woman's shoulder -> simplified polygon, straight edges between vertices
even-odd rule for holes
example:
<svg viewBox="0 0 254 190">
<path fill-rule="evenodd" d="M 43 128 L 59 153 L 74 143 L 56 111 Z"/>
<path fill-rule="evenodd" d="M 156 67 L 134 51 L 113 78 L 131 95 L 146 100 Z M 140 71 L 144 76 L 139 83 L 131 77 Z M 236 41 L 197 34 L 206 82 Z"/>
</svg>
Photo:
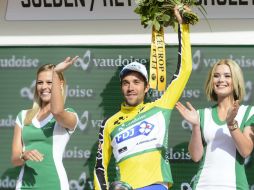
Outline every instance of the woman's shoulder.
<svg viewBox="0 0 254 190">
<path fill-rule="evenodd" d="M 27 112 L 30 110 L 20 110 L 17 115 L 16 120 L 16 124 L 18 124 L 21 128 L 24 124 L 24 122 Z"/>
<path fill-rule="evenodd" d="M 243 114 L 247 116 L 245 117 L 249 117 L 248 118 L 253 115 L 254 115 L 254 106 L 250 105 L 240 105 L 238 112 L 239 114 Z"/>
<path fill-rule="evenodd" d="M 29 110 L 30 109 L 23 109 L 25 110 L 20 110 L 17 115 L 17 117 L 19 117 L 24 118 L 26 114 Z"/>
<path fill-rule="evenodd" d="M 239 113 L 243 113 L 242 114 L 247 112 L 252 113 L 254 114 L 254 106 L 245 104 L 241 104 L 239 108 L 238 113 L 241 112 Z"/>
<path fill-rule="evenodd" d="M 242 109 L 254 109 L 254 106 L 246 104 L 241 104 L 239 108 Z"/>
</svg>

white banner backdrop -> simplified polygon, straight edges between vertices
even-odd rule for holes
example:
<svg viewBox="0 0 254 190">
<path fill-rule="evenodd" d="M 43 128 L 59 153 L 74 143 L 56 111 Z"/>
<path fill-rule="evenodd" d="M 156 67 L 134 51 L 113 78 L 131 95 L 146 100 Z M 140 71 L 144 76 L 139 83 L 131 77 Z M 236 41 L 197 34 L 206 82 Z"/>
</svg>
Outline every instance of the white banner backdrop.
<svg viewBox="0 0 254 190">
<path fill-rule="evenodd" d="M 80 20 L 123 19 L 139 19 L 139 16 L 133 11 L 136 5 L 134 0 L 8 0 L 8 3 L 6 13 L 6 20 Z M 254 18 L 253 10 L 254 6 L 254 0 L 198 0 L 198 3 L 203 5 L 206 9 L 207 13 L 206 17 L 210 19 L 221 19 Z M 200 16 L 202 19 L 202 14 L 200 14 L 198 10 L 195 10 Z"/>
</svg>

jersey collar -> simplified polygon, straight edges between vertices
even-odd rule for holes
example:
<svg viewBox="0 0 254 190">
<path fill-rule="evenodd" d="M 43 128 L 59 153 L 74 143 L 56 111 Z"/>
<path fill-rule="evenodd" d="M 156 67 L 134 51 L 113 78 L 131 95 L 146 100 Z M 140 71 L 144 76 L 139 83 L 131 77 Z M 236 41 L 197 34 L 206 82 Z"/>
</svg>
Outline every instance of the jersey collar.
<svg viewBox="0 0 254 190">
<path fill-rule="evenodd" d="M 127 106 L 126 103 L 122 103 L 121 106 L 121 111 L 124 112 L 139 112 L 144 106 L 144 102 L 140 103 L 139 105 L 135 106 Z"/>
</svg>

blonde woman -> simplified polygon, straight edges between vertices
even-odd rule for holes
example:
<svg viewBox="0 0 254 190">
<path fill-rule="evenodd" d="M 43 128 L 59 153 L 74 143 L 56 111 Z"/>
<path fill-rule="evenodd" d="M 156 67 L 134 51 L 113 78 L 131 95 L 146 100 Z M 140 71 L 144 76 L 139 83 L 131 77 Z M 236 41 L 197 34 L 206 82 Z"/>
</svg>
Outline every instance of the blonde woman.
<svg viewBox="0 0 254 190">
<path fill-rule="evenodd" d="M 78 122 L 77 114 L 70 108 L 64 108 L 65 96 L 65 81 L 62 73 L 76 61 L 77 57 L 73 58 L 68 57 L 62 62 L 56 65 L 51 64 L 43 65 L 38 69 L 37 74 L 33 107 L 28 110 L 22 110 L 17 116 L 13 139 L 12 150 L 12 162 L 14 166 L 22 166 L 17 182 L 16 188 L 17 190 L 21 189 L 54 190 L 68 190 L 69 188 L 67 176 L 62 162 L 62 158 L 65 147 L 76 127 Z"/>
<path fill-rule="evenodd" d="M 236 190 L 240 189 L 245 190 L 249 189 L 244 167 L 244 158 L 245 158 L 252 153 L 254 141 L 254 120 L 252 116 L 254 113 L 254 108 L 250 106 L 240 105 L 245 95 L 245 86 L 242 72 L 237 63 L 232 60 L 224 59 L 216 63 L 209 72 L 207 81 L 205 85 L 205 90 L 208 100 L 216 102 L 214 106 L 202 109 L 196 111 L 188 101 L 186 107 L 179 102 L 175 105 L 177 109 L 183 117 L 186 120 L 192 124 L 192 133 L 189 145 L 189 151 L 192 158 L 195 162 L 200 162 L 200 166 L 193 185 L 193 190 L 209 190 L 213 189 L 220 190 Z"/>
</svg>

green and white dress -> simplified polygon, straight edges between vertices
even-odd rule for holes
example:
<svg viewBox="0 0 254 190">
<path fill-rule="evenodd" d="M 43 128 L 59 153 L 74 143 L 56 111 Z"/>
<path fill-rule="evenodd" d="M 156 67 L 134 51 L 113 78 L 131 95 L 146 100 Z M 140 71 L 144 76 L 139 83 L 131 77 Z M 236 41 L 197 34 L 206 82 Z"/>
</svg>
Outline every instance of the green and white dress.
<svg viewBox="0 0 254 190">
<path fill-rule="evenodd" d="M 221 121 L 218 116 L 217 106 L 212 107 L 199 110 L 200 118 L 200 123 L 203 143 L 204 147 L 204 151 L 202 159 L 199 166 L 199 170 L 196 176 L 194 181 L 193 190 L 247 190 L 249 189 L 244 166 L 244 159 L 238 152 L 235 145 L 225 121 Z M 241 105 L 237 114 L 236 119 L 238 122 L 241 131 L 243 131 L 245 127 L 249 125 L 253 125 L 254 121 L 250 122 L 248 121 L 254 113 L 254 107 Z"/>
<path fill-rule="evenodd" d="M 28 161 L 22 166 L 17 182 L 16 186 L 16 190 L 26 189 L 47 190 L 69 190 L 69 186 L 67 177 L 65 169 L 62 161 L 63 155 L 66 145 L 70 139 L 70 135 L 75 131 L 73 130 L 71 131 L 67 129 L 60 127 L 54 118 L 52 114 L 51 114 L 46 118 L 42 121 L 39 121 L 34 117 L 31 124 L 27 126 L 23 125 L 24 120 L 27 110 L 22 110 L 18 115 L 16 121 L 17 125 L 22 129 L 22 136 L 23 146 L 24 150 L 29 150 L 36 149 L 44 155 L 44 158 L 42 162 Z M 68 108 L 66 110 L 74 113 L 77 118 L 77 122 L 76 127 L 78 123 L 78 117 L 73 109 Z"/>
</svg>

